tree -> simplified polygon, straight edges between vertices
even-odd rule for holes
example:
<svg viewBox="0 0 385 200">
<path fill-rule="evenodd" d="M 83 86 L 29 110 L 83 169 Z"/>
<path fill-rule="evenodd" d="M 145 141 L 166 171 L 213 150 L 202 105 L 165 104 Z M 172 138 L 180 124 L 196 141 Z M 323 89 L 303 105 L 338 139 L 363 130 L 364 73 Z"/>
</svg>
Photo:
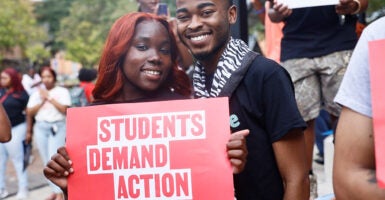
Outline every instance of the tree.
<svg viewBox="0 0 385 200">
<path fill-rule="evenodd" d="M 57 42 L 56 37 L 60 29 L 60 23 L 62 19 L 70 14 L 70 10 L 71 4 L 74 0 L 46 0 L 36 4 L 34 11 L 35 15 L 36 13 L 37 21 L 41 24 L 45 24 L 48 28 L 48 32 L 50 39 L 45 42 L 45 46 L 48 46 L 52 51 L 56 51 L 58 49 L 63 48 L 63 44 Z"/>
<path fill-rule="evenodd" d="M 116 0 L 112 1 L 98 0 L 74 0 L 72 3 L 69 16 L 62 19 L 60 28 L 60 32 L 58 35 L 58 41 L 62 41 L 65 46 L 66 55 L 68 59 L 82 63 L 84 66 L 89 67 L 96 65 L 98 62 L 99 58 L 105 39 L 112 24 L 117 18 L 129 12 L 137 10 L 136 0 Z"/>
<path fill-rule="evenodd" d="M 12 51 L 16 47 L 20 47 L 24 57 L 29 45 L 38 43 L 43 41 L 47 38 L 43 28 L 37 25 L 33 12 L 33 6 L 30 0 L 1 0 L 0 3 L 0 56 L 5 54 L 7 52 Z"/>
</svg>

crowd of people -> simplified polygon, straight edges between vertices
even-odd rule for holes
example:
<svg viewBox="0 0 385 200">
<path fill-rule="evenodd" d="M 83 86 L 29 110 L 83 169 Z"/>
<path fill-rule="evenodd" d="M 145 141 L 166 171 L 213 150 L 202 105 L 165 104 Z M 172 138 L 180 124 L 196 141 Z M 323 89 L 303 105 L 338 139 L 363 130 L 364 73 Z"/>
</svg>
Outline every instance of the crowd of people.
<svg viewBox="0 0 385 200">
<path fill-rule="evenodd" d="M 65 145 L 66 127 L 66 109 L 74 105 L 71 100 L 69 89 L 57 85 L 57 74 L 50 66 L 42 66 L 37 73 L 34 67 L 30 67 L 24 75 L 15 68 L 9 67 L 1 71 L 1 78 L 0 99 L 1 103 L 0 116 L 1 123 L 0 144 L 0 198 L 5 198 L 9 194 L 6 188 L 6 170 L 8 157 L 12 162 L 17 176 L 18 184 L 18 191 L 16 195 L 17 199 L 26 199 L 28 195 L 28 172 L 27 167 L 29 163 L 29 159 L 25 155 L 26 148 L 31 148 L 32 138 L 36 145 L 43 163 L 47 163 L 60 146 Z M 85 91 L 92 89 L 92 81 L 97 74 L 91 69 L 84 69 L 79 75 L 79 79 Z M 51 182 L 47 182 L 52 186 L 53 192 L 50 199 L 59 199 L 62 194 L 61 190 Z M 90 99 L 92 99 L 92 94 L 88 94 Z M 87 75 L 91 71 L 92 75 Z"/>
<path fill-rule="evenodd" d="M 117 19 L 111 28 L 101 55 L 97 72 L 81 69 L 79 75 L 80 85 L 84 90 L 88 105 L 95 105 L 172 100 L 179 99 L 229 97 L 230 116 L 237 119 L 237 123 L 230 123 L 231 135 L 226 147 L 229 161 L 233 167 L 234 183 L 234 194 L 237 200 L 272 199 L 284 199 L 305 200 L 317 198 L 316 177 L 312 170 L 313 152 L 315 141 L 315 122 L 321 110 L 326 111 L 335 130 L 335 149 L 333 182 L 336 199 L 385 199 L 385 189 L 379 187 L 375 177 L 376 170 L 375 163 L 369 67 L 368 41 L 385 39 L 385 18 L 381 18 L 366 27 L 359 39 L 356 32 L 357 14 L 366 10 L 369 0 L 340 0 L 338 5 L 333 5 L 292 9 L 276 1 L 266 1 L 269 21 L 283 24 L 279 63 L 251 50 L 245 42 L 231 36 L 230 26 L 236 22 L 238 10 L 231 0 L 176 0 L 176 18 L 156 15 L 159 1 L 138 0 L 139 5 L 138 12 L 129 13 Z M 48 66 L 40 68 L 37 79 L 32 69 L 23 77 L 14 69 L 8 68 L 1 71 L 0 110 L 0 178 L 0 199 L 8 195 L 5 184 L 5 170 L 7 158 L 11 158 L 17 173 L 18 183 L 18 199 L 25 199 L 28 194 L 27 171 L 23 165 L 23 143 L 31 143 L 33 137 L 45 166 L 43 172 L 53 192 L 46 200 L 62 200 L 68 198 L 68 177 L 74 173 L 70 156 L 65 148 L 66 126 L 66 110 L 74 104 L 69 90 L 57 85 L 57 72 Z M 186 72 L 189 68 L 193 69 L 189 77 Z"/>
</svg>

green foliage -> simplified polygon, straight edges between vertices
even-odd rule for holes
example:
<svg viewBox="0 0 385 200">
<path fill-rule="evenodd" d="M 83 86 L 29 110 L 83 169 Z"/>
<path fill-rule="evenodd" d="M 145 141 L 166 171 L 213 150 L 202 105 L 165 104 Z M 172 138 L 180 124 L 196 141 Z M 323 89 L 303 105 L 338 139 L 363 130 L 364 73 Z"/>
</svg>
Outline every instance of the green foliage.
<svg viewBox="0 0 385 200">
<path fill-rule="evenodd" d="M 22 48 L 24 54 L 32 60 L 41 60 L 49 56 L 44 45 L 49 44 L 52 51 L 60 48 L 65 50 L 67 58 L 81 63 L 86 67 L 90 67 L 97 64 L 105 39 L 112 24 L 117 18 L 129 12 L 137 11 L 137 4 L 136 0 L 48 0 L 35 4 L 35 9 L 30 0 L 0 0 L 0 59 L 5 50 L 18 46 Z M 385 0 L 369 0 L 369 7 L 367 11 L 367 17 L 373 12 L 385 6 Z M 160 0 L 169 4 L 171 16 L 175 16 L 175 0 Z M 46 31 L 36 24 L 37 22 L 46 26 Z M 258 31 L 263 31 L 263 27 L 257 27 Z M 49 33 L 49 38 L 45 34 Z"/>
<path fill-rule="evenodd" d="M 137 10 L 137 5 L 135 0 L 117 0 L 113 1 L 97 0 L 73 0 L 70 10 L 70 15 L 62 19 L 60 28 L 60 32 L 57 39 L 65 45 L 66 55 L 68 59 L 81 63 L 87 67 L 93 66 L 97 64 L 105 39 L 112 24 L 117 18 L 129 12 Z"/>
<path fill-rule="evenodd" d="M 43 41 L 46 37 L 45 31 L 41 27 L 37 26 L 35 18 L 32 11 L 33 7 L 30 0 L 1 0 L 0 3 L 0 51 L 8 50 L 16 46 L 20 46 L 25 51 L 26 46 L 32 43 Z"/>
<path fill-rule="evenodd" d="M 28 45 L 25 51 L 25 54 L 28 59 L 32 61 L 38 62 L 39 63 L 43 63 L 46 59 L 50 57 L 50 55 L 49 51 L 45 48 L 43 43 L 36 43 L 34 44 Z"/>
<path fill-rule="evenodd" d="M 60 23 L 61 19 L 69 15 L 70 14 L 69 10 L 72 2 L 74 1 L 72 0 L 46 0 L 42 2 L 37 4 L 34 10 L 34 11 L 36 15 L 38 22 L 43 24 L 45 23 L 49 24 L 48 28 L 49 34 L 54 35 L 60 30 Z"/>
<path fill-rule="evenodd" d="M 375 11 L 381 8 L 384 8 L 385 6 L 385 1 L 383 0 L 369 0 L 368 9 L 367 8 L 367 13 L 370 14 Z"/>
</svg>

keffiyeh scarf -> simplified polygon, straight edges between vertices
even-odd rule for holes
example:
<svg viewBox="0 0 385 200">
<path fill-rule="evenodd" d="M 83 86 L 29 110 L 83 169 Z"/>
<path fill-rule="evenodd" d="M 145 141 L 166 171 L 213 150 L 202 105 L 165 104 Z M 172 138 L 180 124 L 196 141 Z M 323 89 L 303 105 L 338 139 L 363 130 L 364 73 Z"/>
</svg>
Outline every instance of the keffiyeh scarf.
<svg viewBox="0 0 385 200">
<path fill-rule="evenodd" d="M 241 63 L 246 54 L 250 51 L 249 47 L 241 40 L 231 38 L 226 47 L 218 63 L 217 68 L 214 75 L 210 91 L 206 90 L 206 76 L 204 68 L 200 62 L 197 62 L 194 68 L 193 78 L 194 94 L 195 97 L 200 98 L 218 97 L 224 86 L 232 76 L 233 72 L 237 70 L 241 65 Z"/>
</svg>

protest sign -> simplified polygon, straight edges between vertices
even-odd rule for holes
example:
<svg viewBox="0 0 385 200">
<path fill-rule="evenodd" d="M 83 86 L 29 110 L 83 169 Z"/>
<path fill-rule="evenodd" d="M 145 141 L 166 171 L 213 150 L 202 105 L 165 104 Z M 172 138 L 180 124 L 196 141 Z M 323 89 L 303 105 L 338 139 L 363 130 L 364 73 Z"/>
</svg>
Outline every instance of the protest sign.
<svg viewBox="0 0 385 200">
<path fill-rule="evenodd" d="M 385 70 L 384 66 L 385 60 L 383 52 L 385 52 L 385 40 L 378 40 L 374 41 L 369 41 L 369 51 L 370 73 L 371 84 L 372 102 L 373 121 L 374 139 L 375 143 L 376 169 L 377 182 L 381 188 L 385 188 L 385 157 L 384 155 L 385 149 L 385 91 L 383 86 L 384 84 Z"/>
<path fill-rule="evenodd" d="M 278 0 L 277 2 L 288 6 L 288 8 L 293 9 L 298 8 L 311 7 L 322 6 L 331 5 L 335 5 L 339 4 L 339 0 Z"/>
<path fill-rule="evenodd" d="M 101 200 L 112 199 L 118 200 L 129 199 L 153 200 L 160 199 L 164 200 L 169 199 L 211 199 L 234 200 L 234 193 L 231 166 L 226 154 L 226 144 L 230 136 L 228 98 L 211 98 L 209 99 L 182 100 L 140 103 L 111 104 L 107 105 L 71 108 L 67 112 L 67 142 L 66 147 L 73 163 L 74 173 L 68 178 L 68 191 L 70 200 L 85 199 Z"/>
</svg>

